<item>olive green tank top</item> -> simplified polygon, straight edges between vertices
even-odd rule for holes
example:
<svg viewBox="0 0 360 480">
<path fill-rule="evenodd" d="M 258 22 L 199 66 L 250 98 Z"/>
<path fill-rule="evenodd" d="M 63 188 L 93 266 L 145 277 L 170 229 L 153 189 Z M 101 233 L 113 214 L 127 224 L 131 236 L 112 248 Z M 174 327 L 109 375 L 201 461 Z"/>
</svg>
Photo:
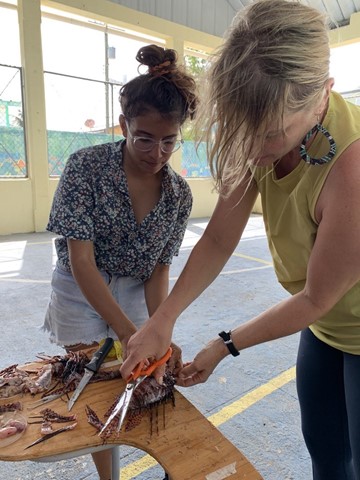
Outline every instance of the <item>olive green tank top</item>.
<svg viewBox="0 0 360 480">
<path fill-rule="evenodd" d="M 331 92 L 328 111 L 323 124 L 333 137 L 337 146 L 336 156 L 327 164 L 314 166 L 301 161 L 295 169 L 283 178 L 277 179 L 273 165 L 272 167 L 254 167 L 254 178 L 257 183 L 261 196 L 264 221 L 275 270 L 278 280 L 289 293 L 294 294 L 304 289 L 308 262 L 314 243 L 318 226 L 315 216 L 315 209 L 318 198 L 328 174 L 339 157 L 350 144 L 360 138 L 360 107 L 347 102 L 339 94 Z M 332 310 L 322 317 L 310 327 L 316 337 L 328 344 L 343 351 L 354 354 L 360 354 L 360 281 L 336 304 Z M 329 143 L 325 136 L 318 132 L 308 152 L 310 156 L 318 158 L 329 152 Z"/>
</svg>

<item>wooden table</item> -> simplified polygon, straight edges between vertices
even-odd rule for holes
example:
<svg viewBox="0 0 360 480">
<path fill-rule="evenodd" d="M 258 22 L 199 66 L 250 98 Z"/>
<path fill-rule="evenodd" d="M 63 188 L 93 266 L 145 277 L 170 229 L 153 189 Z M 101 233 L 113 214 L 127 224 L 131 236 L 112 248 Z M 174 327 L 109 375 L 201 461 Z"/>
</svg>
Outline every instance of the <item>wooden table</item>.
<svg viewBox="0 0 360 480">
<path fill-rule="evenodd" d="M 127 432 L 122 432 L 116 437 L 110 438 L 106 443 L 109 447 L 122 444 L 135 447 L 148 453 L 168 472 L 172 480 L 220 480 L 224 479 L 253 480 L 262 480 L 262 477 L 239 450 L 215 428 L 180 392 L 175 390 L 175 407 L 170 403 L 158 407 L 157 422 L 153 418 L 152 434 L 149 413 L 144 416 L 138 426 Z M 24 449 L 40 436 L 40 424 L 28 425 L 23 435 L 14 443 L 0 449 L 0 460 L 7 461 L 37 460 L 54 461 L 93 452 L 104 448 L 104 444 L 94 427 L 88 423 L 84 406 L 89 405 L 98 415 L 102 419 L 115 398 L 124 388 L 124 382 L 121 378 L 87 385 L 71 412 L 77 415 L 78 424 L 74 430 L 62 433 L 28 449 Z M 48 407 L 60 414 L 69 415 L 67 408 L 67 399 L 58 399 L 41 407 L 29 411 L 28 407 L 41 396 L 27 395 L 12 397 L 11 401 L 20 401 L 23 406 L 22 415 L 30 421 L 29 417 L 38 414 L 42 408 Z M 5 399 L 0 399 L 0 405 L 10 403 Z M 54 424 L 57 429 L 65 424 Z"/>
</svg>

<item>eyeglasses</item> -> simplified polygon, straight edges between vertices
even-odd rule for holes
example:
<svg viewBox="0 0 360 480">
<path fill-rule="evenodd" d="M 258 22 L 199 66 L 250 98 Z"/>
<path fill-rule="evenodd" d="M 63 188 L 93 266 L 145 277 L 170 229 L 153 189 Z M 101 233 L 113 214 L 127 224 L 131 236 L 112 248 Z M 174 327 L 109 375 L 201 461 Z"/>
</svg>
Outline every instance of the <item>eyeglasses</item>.
<svg viewBox="0 0 360 480">
<path fill-rule="evenodd" d="M 140 151 L 144 152 L 148 152 L 152 150 L 156 145 L 160 145 L 160 148 L 162 152 L 167 154 L 172 153 L 180 149 L 185 140 L 182 139 L 174 138 L 159 140 L 161 141 L 156 141 L 150 138 L 146 137 L 137 136 L 133 136 L 130 132 L 129 126 L 127 125 L 128 129 L 127 130 L 129 136 L 132 141 L 135 148 Z"/>
</svg>

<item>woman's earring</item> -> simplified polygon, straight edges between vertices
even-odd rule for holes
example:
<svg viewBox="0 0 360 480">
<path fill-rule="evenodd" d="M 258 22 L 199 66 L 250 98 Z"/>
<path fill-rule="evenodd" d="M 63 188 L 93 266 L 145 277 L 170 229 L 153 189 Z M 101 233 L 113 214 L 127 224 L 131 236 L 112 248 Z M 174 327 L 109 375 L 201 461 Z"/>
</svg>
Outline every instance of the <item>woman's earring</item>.
<svg viewBox="0 0 360 480">
<path fill-rule="evenodd" d="M 337 149 L 336 142 L 327 130 L 321 123 L 317 123 L 306 135 L 302 142 L 300 146 L 300 155 L 303 160 L 307 163 L 313 165 L 321 165 L 330 162 L 335 155 Z M 316 131 L 322 133 L 327 139 L 329 141 L 330 147 L 328 154 L 320 158 L 314 158 L 309 155 L 306 149 L 306 144 L 311 137 Z"/>
</svg>

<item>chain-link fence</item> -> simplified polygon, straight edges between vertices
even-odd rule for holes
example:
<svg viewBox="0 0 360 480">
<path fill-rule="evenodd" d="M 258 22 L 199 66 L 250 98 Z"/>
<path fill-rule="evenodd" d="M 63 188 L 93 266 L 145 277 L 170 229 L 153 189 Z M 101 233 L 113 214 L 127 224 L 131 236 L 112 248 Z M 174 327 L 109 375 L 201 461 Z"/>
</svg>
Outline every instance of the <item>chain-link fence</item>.
<svg viewBox="0 0 360 480">
<path fill-rule="evenodd" d="M 181 176 L 189 178 L 200 178 L 207 177 L 211 176 L 209 166 L 207 160 L 206 148 L 206 144 L 203 142 L 197 146 L 195 142 L 191 141 L 185 141 L 183 145 L 181 167 Z"/>
<path fill-rule="evenodd" d="M 69 155 L 82 148 L 98 144 L 121 140 L 122 136 L 118 119 L 120 113 L 119 96 L 120 83 L 108 82 L 50 72 L 45 72 L 44 77 L 47 131 L 48 161 L 48 171 L 50 177 L 57 177 L 61 175 Z M 12 177 L 21 178 L 27 176 L 27 166 L 24 129 L 24 111 L 22 97 L 22 91 L 21 68 L 0 65 L 1 90 L 0 101 L 0 177 Z M 205 144 L 201 144 L 197 149 L 193 141 L 185 141 L 182 152 L 182 162 L 181 175 L 188 178 L 201 177 L 208 177 L 210 173 L 207 163 Z"/>
<path fill-rule="evenodd" d="M 118 99 L 121 83 L 101 81 L 49 72 L 45 72 L 44 79 L 45 83 L 46 115 L 48 130 L 48 151 L 49 177 L 60 176 L 70 154 L 82 148 L 98 144 L 116 141 L 122 138 L 118 119 L 120 112 L 120 107 Z"/>
<path fill-rule="evenodd" d="M 27 176 L 26 147 L 25 149 L 23 102 L 22 97 L 22 73 L 21 68 L 7 65 L 0 65 L 0 177 L 17 177 L 22 178 Z"/>
</svg>

